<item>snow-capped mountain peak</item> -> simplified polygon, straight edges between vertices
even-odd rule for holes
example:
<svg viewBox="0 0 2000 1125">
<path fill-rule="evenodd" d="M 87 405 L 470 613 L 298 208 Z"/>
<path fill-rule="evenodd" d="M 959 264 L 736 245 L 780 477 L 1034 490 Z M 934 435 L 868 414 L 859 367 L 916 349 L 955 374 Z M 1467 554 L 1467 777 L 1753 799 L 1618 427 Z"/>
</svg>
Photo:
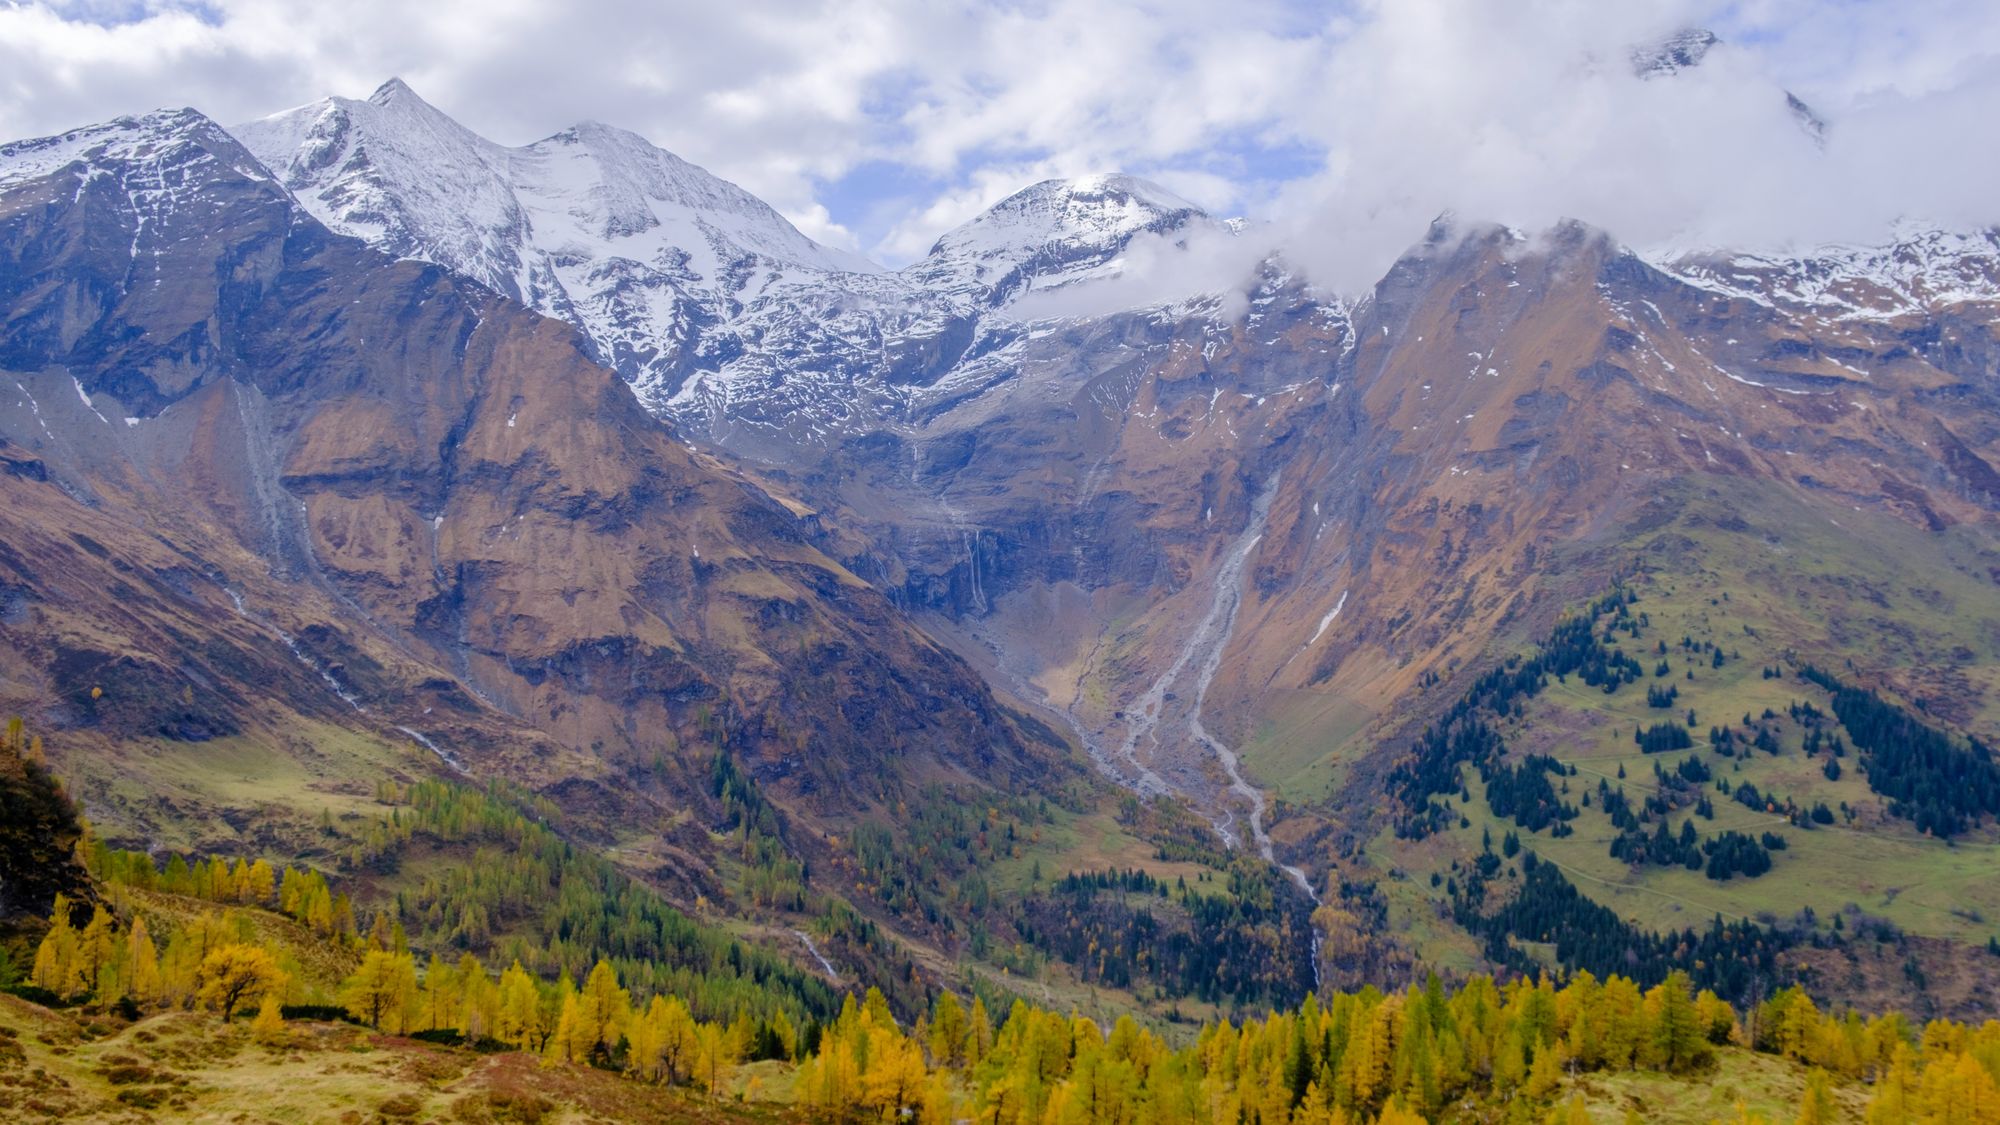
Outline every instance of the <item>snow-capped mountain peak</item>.
<svg viewBox="0 0 2000 1125">
<path fill-rule="evenodd" d="M 1042 181 L 1010 195 L 976 217 L 942 236 L 929 253 L 934 255 L 972 246 L 1032 245 L 1050 241 L 1088 239 L 1112 242 L 1148 230 L 1168 230 L 1206 215 L 1198 206 L 1148 181 L 1133 176 L 1112 173 Z"/>
<path fill-rule="evenodd" d="M 1722 41 L 1716 34 L 1704 28 L 1684 28 L 1657 41 L 1634 48 L 1630 56 L 1634 71 L 1641 79 L 1668 76 L 1699 66 L 1710 50 Z"/>
<path fill-rule="evenodd" d="M 704 225 L 707 229 L 685 233 L 687 240 L 706 243 L 719 234 L 727 247 L 715 246 L 718 258 L 746 250 L 780 265 L 839 271 L 876 272 L 880 267 L 813 242 L 758 197 L 656 146 L 634 132 L 588 120 L 534 144 L 508 152 L 515 191 L 543 209 L 559 207 L 592 236 L 610 241 L 675 226 Z M 675 245 L 693 252 L 684 241 Z"/>
<path fill-rule="evenodd" d="M 991 304 L 1001 304 L 1024 291 L 1066 284 L 1091 276 L 1115 260 L 1133 239 L 1145 234 L 1172 235 L 1192 227 L 1220 225 L 1195 204 L 1149 181 L 1123 174 L 1101 174 L 1069 179 L 1051 179 L 1024 188 L 941 237 L 925 258 L 903 272 L 927 287 L 954 292 L 983 291 Z"/>
<path fill-rule="evenodd" d="M 403 82 L 391 79 L 365 100 L 332 98 L 234 128 L 234 132 L 323 223 L 395 255 L 429 261 L 580 327 L 599 355 L 650 396 L 671 389 L 700 363 L 706 337 L 769 289 L 805 279 L 879 271 L 871 262 L 819 245 L 750 193 L 624 130 L 587 121 L 530 145 L 511 148 L 488 141 L 427 103 Z"/>
<path fill-rule="evenodd" d="M 521 298 L 519 258 L 513 246 L 523 215 L 504 181 L 505 153 L 422 100 L 403 81 L 391 79 L 365 100 L 333 97 L 236 127 L 230 130 L 293 191 L 304 208 L 336 231 L 356 236 L 394 255 L 430 260 L 509 295 Z"/>
<path fill-rule="evenodd" d="M 76 129 L 58 135 L 0 144 L 0 187 L 39 178 L 73 165 L 86 177 L 107 169 L 121 170 L 177 163 L 185 158 L 202 155 L 222 160 L 234 169 L 256 179 L 269 179 L 268 173 L 210 119 L 192 108 L 169 108 Z"/>
<path fill-rule="evenodd" d="M 1629 55 L 1634 74 L 1642 80 L 1669 78 L 1700 67 L 1713 49 L 1723 45 L 1723 40 L 1713 32 L 1703 28 L 1685 28 L 1656 41 L 1635 47 Z M 1828 124 L 1825 119 L 1804 100 L 1788 90 L 1782 92 L 1787 109 L 1804 134 L 1817 145 L 1825 145 Z"/>
<path fill-rule="evenodd" d="M 1225 229 L 1192 203 L 1140 178 L 1114 174 L 1043 182 L 1019 192 L 941 238 L 926 259 L 895 273 L 813 241 L 757 197 L 624 129 L 587 121 L 522 147 L 489 142 L 431 106 L 400 80 L 390 80 L 364 100 L 332 98 L 238 127 L 234 132 L 317 219 L 397 256 L 428 260 L 579 327 L 601 359 L 629 378 L 648 403 L 686 421 L 674 403 L 736 401 L 737 392 L 783 387 L 787 411 L 821 382 L 874 373 L 900 386 L 928 382 L 984 337 L 980 323 L 1021 295 L 1113 273 L 1132 240 L 1148 234 L 1176 238 L 1198 225 Z"/>
<path fill-rule="evenodd" d="M 1699 288 L 1757 304 L 1811 313 L 1828 320 L 1885 320 L 1938 314 L 1962 303 L 2000 300 L 2000 227 L 1962 233 L 1921 221 L 1900 222 L 1888 242 L 1870 245 L 1825 245 L 1804 252 L 1662 251 L 1648 256 L 1662 269 Z"/>
</svg>

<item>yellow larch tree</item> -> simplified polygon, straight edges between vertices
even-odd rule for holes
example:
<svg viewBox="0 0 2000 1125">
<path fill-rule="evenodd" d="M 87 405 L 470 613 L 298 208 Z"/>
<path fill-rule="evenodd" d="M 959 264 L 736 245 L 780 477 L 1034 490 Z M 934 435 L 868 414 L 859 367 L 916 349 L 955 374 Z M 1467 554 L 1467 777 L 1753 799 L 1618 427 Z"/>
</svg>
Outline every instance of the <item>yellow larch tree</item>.
<svg viewBox="0 0 2000 1125">
<path fill-rule="evenodd" d="M 202 1005 L 221 1012 L 225 1023 L 229 1022 L 238 1007 L 259 1002 L 268 993 L 280 990 L 284 983 L 284 975 L 269 951 L 257 946 L 236 943 L 217 946 L 204 957 L 197 972 L 197 999 Z"/>
<path fill-rule="evenodd" d="M 370 949 L 357 968 L 340 986 L 339 995 L 342 1005 L 351 1015 L 378 1030 L 401 1031 L 405 1029 L 406 1009 L 416 998 L 417 984 L 413 960 L 409 954 Z"/>
</svg>

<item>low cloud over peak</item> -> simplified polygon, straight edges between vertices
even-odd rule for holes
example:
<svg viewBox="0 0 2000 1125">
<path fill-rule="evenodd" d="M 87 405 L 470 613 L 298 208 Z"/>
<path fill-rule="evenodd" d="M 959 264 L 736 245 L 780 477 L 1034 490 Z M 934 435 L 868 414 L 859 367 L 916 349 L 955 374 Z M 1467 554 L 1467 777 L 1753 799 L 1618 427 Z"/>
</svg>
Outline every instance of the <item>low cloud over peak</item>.
<svg viewBox="0 0 2000 1125">
<path fill-rule="evenodd" d="M 1324 285 L 1364 287 L 1442 211 L 1533 229 L 1573 216 L 1634 245 L 1782 247 L 1878 239 L 1900 218 L 1964 227 L 2000 222 L 1985 124 L 2000 113 L 2000 10 L 1964 0 L 1828 4 L 1789 0 L 1602 5 L 1575 0 L 1361 0 L 1332 13 L 1319 4 L 1250 0 L 1222 12 L 1193 0 L 1054 0 L 1038 5 L 843 4 L 815 11 L 759 0 L 721 7 L 586 0 L 571 5 L 438 3 L 414 11 L 380 0 L 331 7 L 295 0 L 110 5 L 50 0 L 0 7 L 0 62 L 15 79 L 0 94 L 0 134 L 31 137 L 161 104 L 193 104 L 219 120 L 245 120 L 331 94 L 362 94 L 397 73 L 447 113 L 501 144 L 525 143 L 586 118 L 625 126 L 766 198 L 814 238 L 897 265 L 923 254 L 940 234 L 1032 182 L 1114 168 L 1145 177 L 1219 215 L 1253 215 L 1252 236 L 1280 243 Z M 1788 94 L 1826 122 L 1818 144 Z M 1635 56 L 1664 48 L 1668 66 L 1634 67 Z M 1689 29 L 1707 30 L 1697 49 L 1670 50 Z"/>
</svg>

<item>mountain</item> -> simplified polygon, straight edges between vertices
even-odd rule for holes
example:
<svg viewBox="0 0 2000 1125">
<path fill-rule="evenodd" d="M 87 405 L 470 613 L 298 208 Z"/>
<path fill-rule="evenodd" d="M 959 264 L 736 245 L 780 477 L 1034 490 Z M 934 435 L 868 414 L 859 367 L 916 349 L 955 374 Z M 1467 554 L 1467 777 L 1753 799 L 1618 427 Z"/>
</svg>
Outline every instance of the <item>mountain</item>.
<svg viewBox="0 0 2000 1125">
<path fill-rule="evenodd" d="M 330 102 L 222 134 L 195 114 L 167 114 L 7 149 L 0 179 L 0 361 L 19 395 L 1 426 L 14 573 L 0 606 L 22 628 L 6 692 L 102 756 L 74 755 L 93 816 L 167 833 L 216 808 L 251 828 L 261 789 L 152 765 L 137 752 L 222 744 L 360 814 L 355 778 L 470 772 L 519 780 L 574 818 L 572 837 L 688 903 L 728 901 L 731 919 L 784 937 L 810 913 L 910 1005 L 930 980 L 1019 975 L 1164 1019 L 1182 999 L 1253 1005 L 1331 981 L 1393 983 L 1422 966 L 1665 965 L 1704 940 L 1786 952 L 1783 964 L 1693 956 L 1684 967 L 1748 996 L 1800 981 L 1822 996 L 1878 1000 L 1914 974 L 1932 982 L 1912 1011 L 1971 1011 L 2000 843 L 1983 749 L 2000 735 L 2000 347 L 1995 234 L 1906 226 L 1885 244 L 1788 254 L 1636 249 L 1581 221 L 1533 232 L 1442 218 L 1368 292 L 1339 297 L 1161 187 L 1116 174 L 1032 185 L 951 232 L 908 268 L 873 272 L 816 249 L 759 203 L 627 135 L 590 125 L 511 151 L 478 139 L 392 84 L 365 103 Z M 1144 269 L 1217 244 L 1252 267 L 1193 296 L 1148 297 Z M 1218 892 L 1200 909 L 1128 903 L 1137 872 Z M 1662 75 L 1699 65 L 1713 38 L 1668 45 Z M 1117 800 L 1068 753 L 1074 744 L 1132 797 Z M 118 788 L 114 762 L 147 776 L 145 795 Z M 1583 930 L 1602 940 L 1586 949 L 1532 936 Z M 1556 860 L 1531 879 L 1519 849 Z"/>
<path fill-rule="evenodd" d="M 583 329 L 599 358 L 647 391 L 670 390 L 697 359 L 720 348 L 708 339 L 735 311 L 797 275 L 875 269 L 867 262 L 813 243 L 762 201 L 628 132 L 585 122 L 531 145 L 511 149 L 486 141 L 433 108 L 397 79 L 362 101 L 336 97 L 234 128 L 234 134 L 271 169 L 317 219 L 394 256 L 425 259 Z"/>
<path fill-rule="evenodd" d="M 836 530 L 831 547 L 848 567 L 934 622 L 1005 688 L 1044 702 L 1108 773 L 1133 787 L 1185 797 L 1229 840 L 1326 871 L 1325 831 L 1356 845 L 1387 825 L 1379 787 L 1405 741 L 1452 689 L 1636 566 L 1680 575 L 1689 558 L 1660 551 L 1678 535 L 1745 594 L 1776 579 L 1756 566 L 1756 534 L 1818 541 L 1814 521 L 1888 520 L 1826 565 L 1849 580 L 1877 572 L 1887 543 L 1927 576 L 1909 591 L 1959 589 L 1990 537 L 1992 440 L 1983 317 L 1999 290 L 1990 235 L 1908 227 L 1892 244 L 1783 257 L 1718 250 L 1637 254 L 1582 224 L 1525 237 L 1472 224 L 1441 224 L 1372 291 L 1353 303 L 1313 289 L 1272 255 L 1238 293 L 1066 315 L 1059 293 L 1119 275 L 1142 238 L 1164 247 L 1228 229 L 1170 193 L 1126 176 L 1037 183 L 940 238 L 927 257 L 891 275 L 821 274 L 764 294 L 734 315 L 739 352 L 699 368 L 654 409 L 809 500 Z M 1794 650 L 1858 655 L 1890 683 L 1992 736 L 1991 677 L 1951 620 L 1923 611 L 1834 626 L 1816 609 L 1772 619 Z M 1719 39 L 1692 31 L 1634 55 L 1643 76 L 1666 78 L 1700 65 Z M 1283 810 L 1259 806 L 1263 790 L 1289 798 Z M 1976 584 L 1960 604 L 1986 604 Z"/>
<path fill-rule="evenodd" d="M 902 271 L 903 278 L 922 290 L 969 296 L 988 305 L 1004 305 L 1017 296 L 1061 287 L 1114 273 L 1117 260 L 1134 238 L 1144 235 L 1183 236 L 1196 227 L 1219 228 L 1199 207 L 1147 181 L 1124 175 L 1097 175 L 1068 180 L 1045 180 L 1006 198 L 940 237 L 924 258 Z"/>
<path fill-rule="evenodd" d="M 1668 76 L 1699 66 L 1710 50 L 1722 42 L 1719 36 L 1709 30 L 1700 28 L 1684 28 L 1657 41 L 1633 49 L 1631 57 L 1634 72 L 1642 77 Z"/>
<path fill-rule="evenodd" d="M 660 425 L 569 327 L 431 264 L 397 260 L 325 229 L 231 136 L 195 112 L 175 110 L 0 149 L 0 362 L 8 395 L 0 419 L 6 612 L 5 697 L 68 746 L 60 761 L 93 819 L 121 837 L 218 847 L 251 832 L 275 840 L 356 799 L 356 778 L 470 774 L 542 788 L 598 832 L 654 832 L 709 800 L 715 756 L 728 755 L 800 818 L 839 824 L 914 783 L 1034 791 L 1074 776 L 1061 741 L 998 703 L 976 674 L 820 549 L 812 511 L 769 494 Z M 701 885 L 712 860 L 702 836 L 640 849 L 674 885 Z"/>
<path fill-rule="evenodd" d="M 814 243 L 750 194 L 626 132 L 597 124 L 579 125 L 533 145 L 510 149 L 482 139 L 424 102 L 401 81 L 390 81 L 364 102 L 335 98 L 235 127 L 232 132 L 324 223 L 392 255 L 433 262 L 580 328 L 598 359 L 625 375 L 651 409 L 690 432 L 738 450 L 773 454 L 789 445 L 835 442 L 854 419 L 923 413 L 935 399 L 962 393 L 937 384 L 1023 335 L 1008 307 L 1021 297 L 1116 273 L 1120 252 L 1142 234 L 1177 238 L 1215 223 L 1192 204 L 1132 176 L 1103 176 L 1035 184 L 944 236 L 924 259 L 894 273 Z"/>
<path fill-rule="evenodd" d="M 1655 41 L 1634 48 L 1630 56 L 1633 72 L 1639 78 L 1648 80 L 1673 77 L 1701 66 L 1711 50 L 1725 43 L 1715 32 L 1700 28 L 1684 28 Z M 1817 145 L 1824 146 L 1829 123 L 1804 100 L 1788 90 L 1783 93 L 1787 110 L 1804 134 Z"/>
<path fill-rule="evenodd" d="M 1653 262 L 1682 281 L 1727 297 L 1821 319 L 1864 322 L 1911 321 L 1954 315 L 1964 305 L 1988 302 L 2000 288 L 2000 230 L 1957 232 L 1906 222 L 1891 241 L 1877 246 L 1825 246 L 1795 257 L 1716 251 L 1654 255 Z"/>
</svg>

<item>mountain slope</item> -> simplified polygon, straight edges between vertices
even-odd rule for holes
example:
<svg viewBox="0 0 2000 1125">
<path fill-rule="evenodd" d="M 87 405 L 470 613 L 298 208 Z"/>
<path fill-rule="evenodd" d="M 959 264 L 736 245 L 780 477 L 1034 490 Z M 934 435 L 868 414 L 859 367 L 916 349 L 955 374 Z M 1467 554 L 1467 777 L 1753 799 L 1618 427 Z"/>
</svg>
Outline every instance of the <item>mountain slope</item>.
<svg viewBox="0 0 2000 1125">
<path fill-rule="evenodd" d="M 1535 249 L 1500 231 L 1445 232 L 1403 261 L 1355 316 L 1358 346 L 1345 369 L 1356 393 L 1314 426 L 1321 434 L 1360 435 L 1360 442 L 1309 441 L 1288 476 L 1259 556 L 1262 573 L 1295 591 L 1270 611 L 1291 636 L 1244 678 L 1298 686 L 1354 676 L 1378 658 L 1412 676 L 1431 665 L 1471 662 L 1495 631 L 1527 609 L 1535 585 L 1563 577 L 1548 570 L 1550 552 L 1616 542 L 1676 485 L 1724 477 L 1790 493 L 1831 512 L 1859 505 L 1933 533 L 1992 535 L 1996 500 L 1981 468 L 1995 455 L 1983 323 L 2000 289 L 1901 319 L 1831 322 L 1817 312 L 1719 294 L 1654 268 L 1601 233 L 1573 225 Z M 1317 635 L 1314 624 L 1346 591 L 1341 630 Z M 1950 348 L 1924 344 L 1942 328 L 1955 340 Z"/>
<path fill-rule="evenodd" d="M 1376 921 L 1355 966 L 1512 964 L 1443 898 L 1393 874 L 1417 869 L 1454 882 L 1479 856 L 1473 819 L 1412 844 L 1388 788 L 1425 724 L 1621 579 L 1705 644 L 1790 670 L 1749 683 L 1738 669 L 1699 689 L 1702 709 L 1781 705 L 1775 682 L 1804 662 L 1840 668 L 1963 736 L 2000 733 L 2000 558 L 2000 400 L 1994 399 L 2000 283 L 1993 235 L 1909 229 L 1892 245 L 1788 256 L 1634 251 L 1580 222 L 1532 233 L 1443 220 L 1358 302 L 1319 292 L 1272 255 L 1233 293 L 1053 316 L 1139 255 L 1226 229 L 1160 188 L 1118 175 L 1036 184 L 940 239 L 930 256 L 895 274 L 852 271 L 790 241 L 789 227 L 626 134 L 584 126 L 522 150 L 488 145 L 392 85 L 368 103 L 337 103 L 239 130 L 335 224 L 409 259 L 390 264 L 297 214 L 281 185 L 199 124 L 160 119 L 80 171 L 57 167 L 82 140 L 20 148 L 4 351 L 19 398 L 6 428 L 9 487 L 47 513 L 22 531 L 21 613 L 63 614 L 64 644 L 29 673 L 126 734 L 231 739 L 256 726 L 236 665 L 310 685 L 333 723 L 349 694 L 476 769 L 485 759 L 557 787 L 643 863 L 706 863 L 663 811 L 700 793 L 718 740 L 816 830 L 787 844 L 845 862 L 839 829 L 874 812 L 921 824 L 968 789 L 908 810 L 897 799 L 929 782 L 1059 787 L 1074 774 L 1036 722 L 1006 712 L 978 679 L 1035 701 L 1121 783 L 1185 801 L 1226 844 L 1282 863 L 1280 913 L 1323 890 L 1335 915 Z M 209 628 L 172 598 L 221 603 L 177 569 L 221 576 L 252 608 L 195 658 L 116 665 L 151 703 L 98 702 L 80 679 L 130 649 L 168 653 Z M 855 836 L 856 886 L 946 932 L 943 881 L 982 878 L 900 868 Z M 1634 714 L 1541 699 L 1519 743 L 1571 755 Z M 1796 759 L 1772 768 L 1801 794 L 1831 794 L 1920 856 L 1928 846 L 1853 779 L 1794 777 Z M 1657 874 L 1637 869 L 1584 890 L 1653 928 Z M 1972 921 L 1941 922 L 1906 903 L 1916 936 L 1963 954 Z M 654 425 L 650 411 L 770 482 L 768 493 Z M 1875 888 L 1824 879 L 1789 905 L 1861 903 Z M 145 561 L 149 593 L 82 542 L 49 531 L 77 529 L 108 556 Z M 1727 599 L 1746 608 L 1742 641 L 1715 632 Z M 144 642 L 82 644 L 104 619 Z M 510 285 L 584 337 L 494 294 Z M 614 355 L 641 399 L 587 359 Z M 1669 68 L 1698 64 L 1698 36 Z M 934 614 L 917 633 L 897 609 Z"/>
<path fill-rule="evenodd" d="M 814 547 L 811 513 L 774 499 L 681 442 L 644 412 L 617 375 L 591 363 L 574 331 L 426 264 L 396 261 L 325 231 L 230 136 L 190 111 L 125 120 L 65 139 L 0 148 L 0 378 L 12 392 L 0 417 L 10 610 L 9 695 L 38 702 L 47 723 L 105 741 L 62 762 L 83 778 L 80 796 L 105 821 L 146 832 L 172 819 L 118 775 L 118 764 L 156 760 L 155 797 L 182 791 L 174 773 L 203 761 L 202 744 L 223 741 L 275 778 L 301 769 L 315 786 L 346 782 L 325 749 L 272 735 L 294 725 L 352 730 L 342 750 L 408 774 L 425 768 L 392 747 L 435 747 L 432 768 L 499 773 L 558 789 L 626 833 L 704 799 L 715 746 L 727 747 L 806 817 L 851 815 L 916 780 L 1060 785 L 1064 749 L 1024 734 L 968 668 L 902 619 L 885 599 Z M 310 806 L 310 795 L 224 792 L 208 801 Z"/>
</svg>

